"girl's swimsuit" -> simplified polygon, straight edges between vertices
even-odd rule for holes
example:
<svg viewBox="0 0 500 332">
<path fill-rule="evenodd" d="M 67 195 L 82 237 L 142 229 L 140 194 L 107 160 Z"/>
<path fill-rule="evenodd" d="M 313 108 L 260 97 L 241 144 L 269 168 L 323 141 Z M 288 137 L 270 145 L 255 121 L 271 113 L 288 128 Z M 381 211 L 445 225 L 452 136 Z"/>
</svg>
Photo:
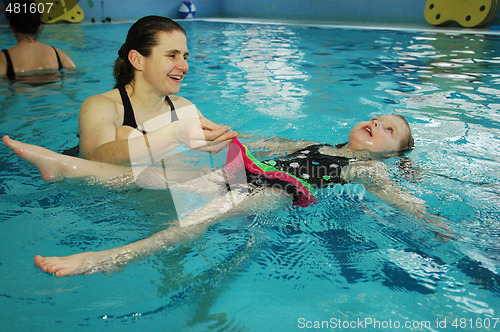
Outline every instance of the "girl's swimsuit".
<svg viewBox="0 0 500 332">
<path fill-rule="evenodd" d="M 247 182 L 257 186 L 264 186 L 282 189 L 293 197 L 294 205 L 307 206 L 317 202 L 314 196 L 317 189 L 323 188 L 331 184 L 338 183 L 342 184 L 345 183 L 341 176 L 342 167 L 348 165 L 351 159 L 344 157 L 334 156 L 322 154 L 319 149 L 328 145 L 324 144 L 312 145 L 287 156 L 277 159 L 268 160 L 261 162 L 257 160 L 240 141 L 233 137 L 233 142 L 230 144 L 226 160 L 225 168 L 229 174 L 233 174 L 237 171 L 238 167 L 246 167 Z"/>
<path fill-rule="evenodd" d="M 4 53 L 6 60 L 7 66 L 7 70 L 6 74 L 8 79 L 12 80 L 16 80 L 16 75 L 14 69 L 12 61 L 7 49 L 2 49 L 3 54 Z M 56 49 L 52 46 L 56 55 L 58 64 L 58 70 L 64 69 L 63 68 L 63 66 L 59 56 Z"/>
</svg>

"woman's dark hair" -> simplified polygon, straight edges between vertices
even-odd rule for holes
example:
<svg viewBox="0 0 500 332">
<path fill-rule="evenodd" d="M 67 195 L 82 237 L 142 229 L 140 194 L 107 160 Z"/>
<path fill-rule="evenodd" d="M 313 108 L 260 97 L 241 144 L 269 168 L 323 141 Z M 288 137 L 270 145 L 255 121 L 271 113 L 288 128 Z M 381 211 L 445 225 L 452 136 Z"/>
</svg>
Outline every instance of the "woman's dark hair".
<svg viewBox="0 0 500 332">
<path fill-rule="evenodd" d="M 128 32 L 126 40 L 118 52 L 118 57 L 115 62 L 113 74 L 115 79 L 115 88 L 126 85 L 132 81 L 135 73 L 135 69 L 129 61 L 128 58 L 128 54 L 131 50 L 135 50 L 144 56 L 150 56 L 152 47 L 157 46 L 157 41 L 156 34 L 161 31 L 178 31 L 186 35 L 185 30 L 177 23 L 169 18 L 158 16 L 146 16 L 135 22 L 131 27 Z"/>
<path fill-rule="evenodd" d="M 13 33 L 18 40 L 19 35 L 31 35 L 36 39 L 40 29 L 42 23 L 41 18 L 41 14 L 36 9 L 34 13 L 31 13 L 31 6 L 34 2 L 30 0 L 15 0 L 9 3 L 13 8 L 17 7 L 16 4 L 19 4 L 19 12 L 17 13 L 13 10 L 5 13 L 6 18 L 8 21 Z"/>
</svg>

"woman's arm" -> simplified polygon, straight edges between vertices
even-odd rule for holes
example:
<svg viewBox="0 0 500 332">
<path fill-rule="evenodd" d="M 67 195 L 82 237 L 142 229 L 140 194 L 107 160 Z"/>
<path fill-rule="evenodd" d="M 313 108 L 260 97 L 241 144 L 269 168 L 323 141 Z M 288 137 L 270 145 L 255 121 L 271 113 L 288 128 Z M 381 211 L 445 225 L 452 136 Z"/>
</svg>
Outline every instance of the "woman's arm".
<svg viewBox="0 0 500 332">
<path fill-rule="evenodd" d="M 79 118 L 80 152 L 85 159 L 115 164 L 130 164 L 132 158 L 134 163 L 150 162 L 161 159 L 165 154 L 180 145 L 185 145 L 201 151 L 216 153 L 224 149 L 238 133 L 226 131 L 230 128 L 224 126 L 219 126 L 203 117 L 194 116 L 182 118 L 178 121 L 166 124 L 144 136 L 137 130 L 127 139 L 117 139 L 117 130 L 121 125 L 116 108 L 118 104 L 106 95 L 96 95 L 85 100 L 81 108 Z"/>
<path fill-rule="evenodd" d="M 1 76 L 6 75 L 7 69 L 6 59 L 4 53 L 0 51 L 0 74 Z"/>
<path fill-rule="evenodd" d="M 115 101 L 104 94 L 91 96 L 82 103 L 79 116 L 80 153 L 83 158 L 94 161 L 111 162 L 112 160 L 124 162 L 128 156 L 128 146 L 125 141 L 118 143 L 113 152 L 109 151 L 99 152 L 98 149 L 105 144 L 116 140 L 116 129 L 120 126 L 117 111 L 117 105 Z"/>
</svg>

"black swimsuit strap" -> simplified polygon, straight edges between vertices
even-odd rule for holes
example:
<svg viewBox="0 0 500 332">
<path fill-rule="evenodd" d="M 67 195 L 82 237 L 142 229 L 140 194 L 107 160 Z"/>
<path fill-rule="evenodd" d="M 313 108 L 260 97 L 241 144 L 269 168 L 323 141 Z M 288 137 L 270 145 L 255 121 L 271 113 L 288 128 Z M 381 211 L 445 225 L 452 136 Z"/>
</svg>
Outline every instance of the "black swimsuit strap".
<svg viewBox="0 0 500 332">
<path fill-rule="evenodd" d="M 124 108 L 124 119 L 122 125 L 126 125 L 134 128 L 138 128 L 133 109 L 128 95 L 124 86 L 120 86 L 122 87 L 118 87 L 121 97 Z M 169 105 L 171 109 L 171 122 L 177 121 L 178 119 L 177 113 L 176 113 L 174 105 L 168 96 L 166 96 L 165 99 Z M 142 129 L 143 134 L 147 133 Z"/>
<path fill-rule="evenodd" d="M 14 70 L 12 61 L 8 52 L 7 49 L 2 49 L 2 51 L 4 54 L 6 58 L 7 67 L 6 74 L 9 80 L 15 80 L 15 72 Z"/>
<path fill-rule="evenodd" d="M 137 125 L 131 103 L 125 88 L 126 87 L 122 86 L 118 88 L 118 89 L 120 93 L 122 101 L 124 108 L 124 117 L 123 124 L 121 125 L 126 125 L 131 127 L 133 128 L 137 128 Z"/>
<path fill-rule="evenodd" d="M 16 77 L 12 61 L 7 49 L 2 49 L 3 52 L 6 58 L 7 68 L 6 74 L 9 80 L 15 80 Z M 63 65 L 58 53 L 55 47 L 52 46 L 55 52 L 57 58 L 58 66 L 58 70 L 59 70 L 63 69 Z"/>
<path fill-rule="evenodd" d="M 171 122 L 174 122 L 178 120 L 178 117 L 174 106 L 172 102 L 168 96 L 166 96 L 165 99 L 168 103 L 171 109 Z"/>
<path fill-rule="evenodd" d="M 58 64 L 58 70 L 59 70 L 63 69 L 63 65 L 60 58 L 58 53 L 55 47 L 52 46 L 52 47 L 54 50 L 57 58 Z"/>
</svg>

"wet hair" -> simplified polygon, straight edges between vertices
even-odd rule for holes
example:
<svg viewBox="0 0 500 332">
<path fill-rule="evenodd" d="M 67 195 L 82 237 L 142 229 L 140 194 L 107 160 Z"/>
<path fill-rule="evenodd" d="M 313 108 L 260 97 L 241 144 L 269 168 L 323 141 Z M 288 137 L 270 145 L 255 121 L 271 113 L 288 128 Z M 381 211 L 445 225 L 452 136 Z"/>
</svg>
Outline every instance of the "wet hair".
<svg viewBox="0 0 500 332">
<path fill-rule="evenodd" d="M 399 151 L 405 152 L 413 148 L 414 146 L 414 141 L 409 123 L 408 122 L 404 116 L 399 114 L 392 114 L 395 116 L 399 118 L 404 122 L 407 127 L 408 131 L 408 136 L 402 139 L 400 146 Z"/>
<path fill-rule="evenodd" d="M 37 37 L 42 23 L 41 18 L 41 14 L 36 10 L 32 14 L 30 8 L 34 1 L 28 0 L 14 0 L 10 3 L 13 9 L 16 4 L 19 4 L 20 8 L 19 13 L 15 13 L 14 10 L 9 12 L 5 12 L 5 16 L 9 23 L 11 29 L 17 40 L 21 35 L 27 35 L 34 36 L 35 40 Z"/>
<path fill-rule="evenodd" d="M 144 56 L 149 56 L 151 53 L 151 49 L 158 44 L 157 39 L 157 33 L 163 31 L 169 32 L 172 31 L 178 31 L 186 35 L 185 30 L 176 22 L 168 18 L 160 16 L 147 16 L 140 19 L 133 24 L 129 30 L 125 42 L 118 52 L 118 57 L 115 62 L 113 73 L 115 80 L 115 88 L 123 86 L 129 83 L 134 79 L 135 69 L 129 61 L 128 56 L 130 50 L 135 50 Z"/>
</svg>

